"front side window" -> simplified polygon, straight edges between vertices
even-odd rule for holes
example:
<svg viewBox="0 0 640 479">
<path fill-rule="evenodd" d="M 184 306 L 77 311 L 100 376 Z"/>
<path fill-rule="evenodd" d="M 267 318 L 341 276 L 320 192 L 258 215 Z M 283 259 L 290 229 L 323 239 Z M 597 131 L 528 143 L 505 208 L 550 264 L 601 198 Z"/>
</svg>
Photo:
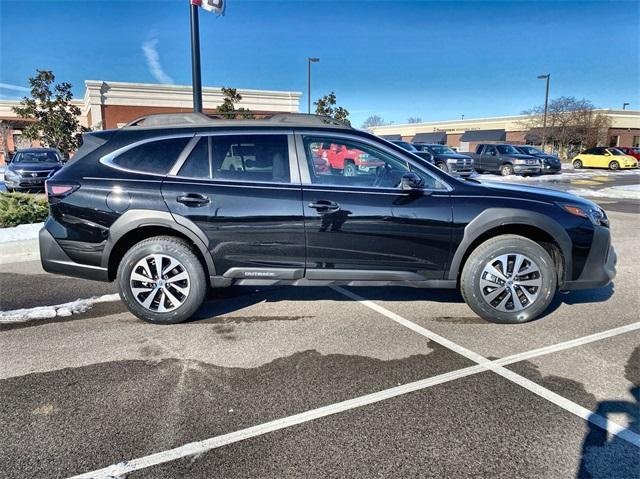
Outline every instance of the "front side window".
<svg viewBox="0 0 640 479">
<path fill-rule="evenodd" d="M 615 148 L 611 148 L 606 150 L 608 152 L 612 155 L 617 156 L 624 156 L 625 154 L 621 151 Z"/>
<path fill-rule="evenodd" d="M 290 183 L 290 176 L 288 146 L 287 135 L 219 135 L 201 138 L 188 157 L 178 173 L 179 176 L 197 178 L 260 182 Z"/>
<path fill-rule="evenodd" d="M 177 159 L 191 138 L 189 137 L 183 137 L 152 141 L 134 147 L 121 153 L 112 160 L 114 164 L 120 167 L 135 171 L 157 174 L 166 174 Z"/>
<path fill-rule="evenodd" d="M 388 188 L 399 188 L 402 176 L 406 172 L 413 171 L 423 178 L 425 189 L 443 189 L 447 187 L 429 174 L 411 167 L 407 161 L 394 156 L 367 144 L 347 139 L 315 137 L 308 136 L 303 138 L 303 142 L 308 166 L 312 183 L 319 185 Z"/>
</svg>

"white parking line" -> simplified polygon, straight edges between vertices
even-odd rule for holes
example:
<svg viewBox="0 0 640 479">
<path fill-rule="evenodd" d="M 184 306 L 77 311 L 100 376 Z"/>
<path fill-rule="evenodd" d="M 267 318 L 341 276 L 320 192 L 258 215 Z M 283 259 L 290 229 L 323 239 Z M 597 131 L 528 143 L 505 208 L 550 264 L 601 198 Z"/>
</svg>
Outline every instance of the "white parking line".
<svg viewBox="0 0 640 479">
<path fill-rule="evenodd" d="M 338 286 L 330 286 L 331 288 L 344 295 L 410 329 L 432 340 L 485 367 L 495 373 L 513 382 L 579 417 L 596 425 L 606 430 L 610 433 L 640 448 L 640 435 L 556 393 L 504 367 L 496 362 L 491 361 L 480 355 L 406 319 L 399 315 L 350 291 Z"/>
<path fill-rule="evenodd" d="M 94 471 L 74 476 L 70 479 L 103 479 L 120 477 L 132 472 L 186 457 L 198 455 L 220 447 L 314 420 L 382 401 L 490 370 L 487 364 L 479 364 L 461 369 L 341 402 L 333 404 L 230 433 L 191 443 L 172 449 L 116 464 Z M 563 350 L 619 335 L 640 329 L 640 322 L 629 325 L 527 352 L 503 358 L 493 362 L 486 360 L 489 364 L 509 364 Z"/>
</svg>

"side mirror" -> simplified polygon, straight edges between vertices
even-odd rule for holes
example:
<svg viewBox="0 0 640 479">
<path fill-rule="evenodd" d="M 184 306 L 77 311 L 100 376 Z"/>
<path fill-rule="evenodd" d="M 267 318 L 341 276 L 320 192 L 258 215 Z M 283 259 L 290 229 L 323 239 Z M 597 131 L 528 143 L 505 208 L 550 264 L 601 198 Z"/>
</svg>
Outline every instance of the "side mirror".
<svg viewBox="0 0 640 479">
<path fill-rule="evenodd" d="M 401 180 L 400 184 L 400 188 L 404 191 L 422 191 L 424 182 L 422 178 L 413 172 L 408 172 L 403 174 Z"/>
<path fill-rule="evenodd" d="M 606 156 L 610 156 L 612 155 L 608 152 L 605 152 L 604 155 Z"/>
</svg>

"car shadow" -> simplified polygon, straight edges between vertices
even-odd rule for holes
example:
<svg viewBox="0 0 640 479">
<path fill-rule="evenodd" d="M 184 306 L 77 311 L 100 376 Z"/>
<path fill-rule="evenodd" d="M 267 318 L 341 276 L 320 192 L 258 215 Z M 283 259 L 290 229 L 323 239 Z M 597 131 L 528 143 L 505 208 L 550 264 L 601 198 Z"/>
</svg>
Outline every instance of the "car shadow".
<svg viewBox="0 0 640 479">
<path fill-rule="evenodd" d="M 189 321 L 201 321 L 236 312 L 248 307 L 261 303 L 274 303 L 284 301 L 312 301 L 321 300 L 346 301 L 353 300 L 327 287 L 291 286 L 272 286 L 257 287 L 245 286 L 233 286 L 222 289 L 215 289 L 210 292 L 207 300 Z M 444 303 L 465 303 L 459 290 L 450 289 L 435 289 L 400 287 L 348 287 L 351 291 L 371 301 L 426 301 Z M 603 288 L 575 291 L 562 294 L 558 292 L 549 306 L 538 320 L 551 314 L 563 304 L 569 305 L 587 303 L 604 302 L 611 298 L 614 293 L 613 284 Z"/>
</svg>

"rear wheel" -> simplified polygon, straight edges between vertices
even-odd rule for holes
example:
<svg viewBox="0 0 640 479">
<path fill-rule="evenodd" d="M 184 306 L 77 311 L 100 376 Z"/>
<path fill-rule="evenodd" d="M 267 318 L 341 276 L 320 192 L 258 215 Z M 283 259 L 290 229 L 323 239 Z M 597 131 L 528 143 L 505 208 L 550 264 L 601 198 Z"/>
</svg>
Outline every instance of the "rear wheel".
<svg viewBox="0 0 640 479">
<path fill-rule="evenodd" d="M 510 176 L 514 174 L 513 166 L 510 164 L 505 164 L 500 167 L 500 174 L 503 176 Z"/>
<path fill-rule="evenodd" d="M 573 168 L 576 169 L 581 169 L 583 166 L 583 162 L 579 159 L 575 159 L 573 162 Z"/>
<path fill-rule="evenodd" d="M 492 322 L 513 324 L 526 322 L 535 319 L 546 310 L 555 295 L 557 283 L 556 272 L 553 261 L 545 249 L 533 241 L 517 235 L 502 235 L 488 240 L 480 245 L 471 253 L 464 266 L 461 277 L 461 290 L 464 300 L 474 312 L 484 319 Z"/>
<path fill-rule="evenodd" d="M 357 170 L 355 164 L 354 164 L 350 162 L 345 164 L 343 172 L 343 176 L 347 176 L 351 177 L 357 175 Z"/>
<path fill-rule="evenodd" d="M 207 285 L 203 267 L 198 258 L 184 240 L 169 236 L 157 236 L 137 243 L 125 254 L 118 268 L 117 283 L 120 295 L 129 310 L 140 319 L 157 324 L 171 324 L 183 322 L 191 317 L 201 305 L 205 297 Z"/>
<path fill-rule="evenodd" d="M 619 170 L 620 168 L 620 164 L 615 160 L 614 160 L 610 162 L 608 166 L 610 170 Z"/>
</svg>

